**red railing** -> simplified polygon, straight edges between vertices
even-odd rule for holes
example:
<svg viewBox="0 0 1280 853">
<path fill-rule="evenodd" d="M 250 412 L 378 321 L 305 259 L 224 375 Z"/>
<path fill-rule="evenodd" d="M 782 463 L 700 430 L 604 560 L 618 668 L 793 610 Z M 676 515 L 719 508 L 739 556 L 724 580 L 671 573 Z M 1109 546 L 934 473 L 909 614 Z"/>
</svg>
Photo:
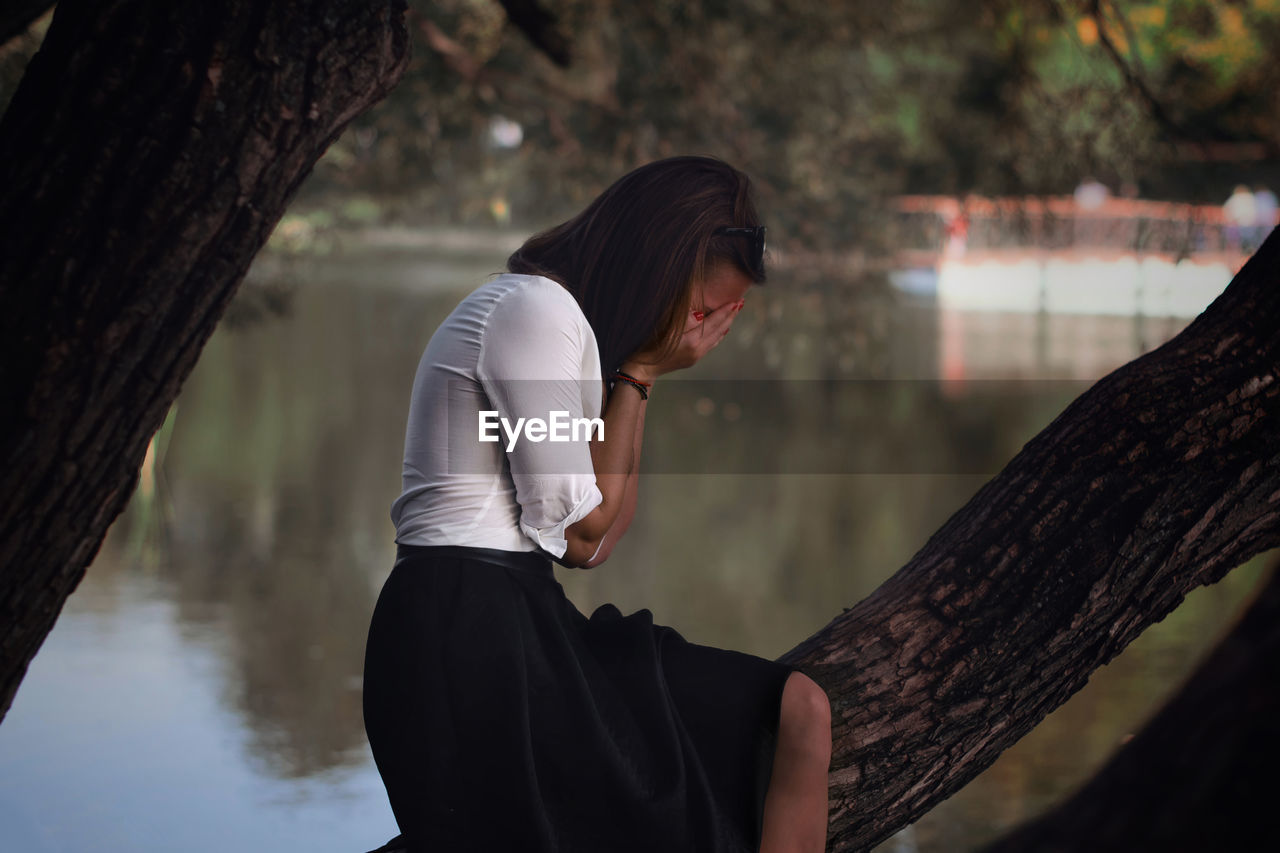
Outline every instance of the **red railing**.
<svg viewBox="0 0 1280 853">
<path fill-rule="evenodd" d="M 988 198 L 971 196 L 961 199 L 945 196 L 904 196 L 897 199 L 894 225 L 897 245 L 909 252 L 954 252 L 958 245 L 961 251 L 1097 249 L 1188 257 L 1198 254 L 1236 253 L 1248 250 L 1262 235 L 1228 225 L 1221 206 L 1111 198 L 1088 208 L 1069 197 Z"/>
</svg>

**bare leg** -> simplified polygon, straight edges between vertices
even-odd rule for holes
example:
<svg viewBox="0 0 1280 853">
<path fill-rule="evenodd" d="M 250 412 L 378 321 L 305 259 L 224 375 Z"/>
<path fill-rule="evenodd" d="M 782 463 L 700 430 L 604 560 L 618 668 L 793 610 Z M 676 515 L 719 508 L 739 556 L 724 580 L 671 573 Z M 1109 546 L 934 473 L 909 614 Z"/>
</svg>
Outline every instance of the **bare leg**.
<svg viewBox="0 0 1280 853">
<path fill-rule="evenodd" d="M 828 774 L 831 756 L 830 706 L 825 692 L 807 676 L 794 671 L 785 683 L 781 703 L 777 746 L 769 787 L 765 798 L 761 853 L 821 853 L 825 850 L 828 815 Z"/>
</svg>

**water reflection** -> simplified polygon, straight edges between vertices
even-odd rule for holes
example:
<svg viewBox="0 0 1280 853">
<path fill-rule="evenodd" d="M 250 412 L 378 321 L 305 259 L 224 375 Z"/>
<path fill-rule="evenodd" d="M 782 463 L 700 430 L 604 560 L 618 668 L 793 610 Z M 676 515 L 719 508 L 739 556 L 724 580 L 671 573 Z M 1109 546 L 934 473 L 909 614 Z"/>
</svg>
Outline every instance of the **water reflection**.
<svg viewBox="0 0 1280 853">
<path fill-rule="evenodd" d="M 303 776 L 350 762 L 364 762 L 359 686 L 365 633 L 376 592 L 374 578 L 388 567 L 392 552 L 386 511 L 398 472 L 408 388 L 427 326 L 452 307 L 453 297 L 422 298 L 403 293 L 319 287 L 299 295 L 290 322 L 261 325 L 213 340 L 181 401 L 165 462 L 175 523 L 169 537 L 172 593 L 186 618 L 197 619 L 212 609 L 221 614 L 235 672 L 227 698 L 242 710 L 254 733 L 253 755 L 280 776 Z"/>
<path fill-rule="evenodd" d="M 367 849 L 393 830 L 362 733 L 359 682 L 368 616 L 392 557 L 389 503 L 397 495 L 402 436 L 412 375 L 426 338 L 462 294 L 502 265 L 503 251 L 393 252 L 386 246 L 256 275 L 295 281 L 285 318 L 271 313 L 214 335 L 155 448 L 153 470 L 38 658 L 0 735 L 0 809 L 28 829 L 0 831 L 29 850 L 170 850 L 176 829 L 151 815 L 162 803 L 179 815 L 193 810 L 185 793 L 253 789 L 252 796 L 224 798 L 222 820 L 247 849 L 319 849 Z M 902 564 L 1005 461 L 1088 382 L 938 383 L 947 340 L 938 306 L 880 280 L 840 282 L 799 269 L 752 293 L 734 335 L 684 381 L 667 383 L 649 417 L 645 485 L 633 532 L 603 568 L 558 573 L 581 610 L 611 600 L 625 611 L 646 607 L 690 639 L 776 657 L 865 595 Z M 1162 697 L 1229 621 L 1257 575 L 1239 572 L 1189 599 L 988 772 L 896 841 L 923 850 L 949 850 L 991 835 L 1056 798 L 1089 773 Z M 1089 380 L 1175 333 L 1182 321 L 1165 320 L 1144 339 L 1099 347 L 1077 320 L 1051 325 L 1091 359 Z M 68 818 L 63 791 L 79 791 L 100 808 Z M 119 778 L 121 797 L 83 792 L 88 779 Z M 124 721 L 106 726 L 93 710 L 119 706 Z M 98 751 L 76 752 L 75 738 L 86 738 Z M 978 335 L 1008 345 L 1017 335 Z M 156 749 L 170 752 L 160 764 L 146 756 Z M 991 319 L 972 314 L 969 332 Z"/>
</svg>

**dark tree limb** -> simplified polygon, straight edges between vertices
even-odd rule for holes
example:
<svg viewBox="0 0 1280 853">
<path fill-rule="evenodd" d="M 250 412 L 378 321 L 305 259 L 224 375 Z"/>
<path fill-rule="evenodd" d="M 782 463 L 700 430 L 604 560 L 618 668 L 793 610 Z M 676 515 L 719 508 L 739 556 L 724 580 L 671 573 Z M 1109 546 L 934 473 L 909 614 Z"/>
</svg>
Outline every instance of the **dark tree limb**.
<svg viewBox="0 0 1280 853">
<path fill-rule="evenodd" d="M 998 755 L 1085 684 L 1091 671 L 1112 659 L 1146 627 L 1171 612 L 1192 588 L 1219 580 L 1230 569 L 1280 540 L 1280 239 L 1275 232 L 1220 297 L 1177 337 L 1100 380 L 1053 421 L 936 533 L 912 560 L 877 591 L 786 655 L 826 688 L 833 703 L 832 849 L 864 850 L 916 819 L 990 765 Z"/>
<path fill-rule="evenodd" d="M 1173 119 L 1163 102 L 1155 94 L 1147 83 L 1136 54 L 1136 43 L 1130 38 L 1130 44 L 1135 53 L 1134 62 L 1130 63 L 1118 49 L 1107 30 L 1107 22 L 1100 0 L 1088 0 L 1089 12 L 1096 26 L 1099 42 L 1104 51 L 1120 73 L 1128 87 L 1145 103 L 1149 113 L 1162 128 L 1175 140 L 1185 140 L 1198 147 L 1204 157 L 1208 158 L 1207 147 L 1202 133 Z M 1113 5 L 1113 11 L 1128 28 L 1120 10 Z"/>
<path fill-rule="evenodd" d="M 352 118 L 382 98 L 403 73 L 409 53 L 402 0 L 63 0 L 0 125 L 0 592 L 0 715 L 9 707 L 22 675 L 133 489 L 144 450 L 253 259 L 316 160 Z"/>
<path fill-rule="evenodd" d="M 1269 581 L 1235 628 L 1200 665 L 1178 694 L 1080 790 L 1047 814 L 1024 825 L 985 849 L 984 853 L 1100 853 L 1111 851 L 1260 850 L 1280 847 L 1280 830 L 1275 826 L 1276 768 L 1280 763 L 1280 571 L 1273 564 Z"/>
<path fill-rule="evenodd" d="M 482 63 L 473 56 L 460 44 L 446 33 L 432 20 L 424 16 L 415 14 L 411 10 L 410 18 L 416 25 L 426 45 L 441 57 L 448 67 L 466 81 L 475 82 L 483 69 Z"/>
<path fill-rule="evenodd" d="M 556 65 L 567 68 L 571 62 L 571 44 L 557 26 L 557 18 L 546 10 L 535 0 L 497 0 L 506 12 L 509 21 L 527 37 L 531 43 L 552 60 Z"/>
<path fill-rule="evenodd" d="M 0 46 L 23 33 L 39 18 L 55 5 L 51 0 L 7 0 L 6 4 L 0 7 Z"/>
</svg>

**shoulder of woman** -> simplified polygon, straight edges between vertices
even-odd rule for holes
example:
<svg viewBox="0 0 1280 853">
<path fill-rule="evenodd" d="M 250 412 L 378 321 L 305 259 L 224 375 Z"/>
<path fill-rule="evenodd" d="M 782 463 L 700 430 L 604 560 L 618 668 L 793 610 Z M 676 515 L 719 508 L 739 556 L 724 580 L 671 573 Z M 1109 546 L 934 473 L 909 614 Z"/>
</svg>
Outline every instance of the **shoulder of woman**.
<svg viewBox="0 0 1280 853">
<path fill-rule="evenodd" d="M 510 276 L 493 281 L 492 304 L 483 323 L 480 360 L 481 368 L 529 377 L 546 373 L 548 364 L 563 365 L 552 372 L 559 376 L 565 365 L 578 365 L 594 339 L 590 327 L 572 295 L 555 281 L 536 276 Z"/>
<path fill-rule="evenodd" d="M 507 274 L 494 281 L 504 285 L 500 301 L 511 302 L 527 306 L 543 306 L 547 311 L 556 308 L 563 310 L 569 310 L 571 314 L 581 315 L 581 311 L 575 298 L 564 286 L 549 278 L 537 275 Z"/>
<path fill-rule="evenodd" d="M 572 332 L 571 339 L 581 342 L 584 331 L 590 332 L 590 327 L 574 296 L 558 283 L 545 277 L 526 275 L 509 275 L 494 281 L 501 288 L 495 299 L 489 318 L 489 327 L 505 333 L 524 331 L 548 333 L 560 330 L 567 334 Z"/>
</svg>

